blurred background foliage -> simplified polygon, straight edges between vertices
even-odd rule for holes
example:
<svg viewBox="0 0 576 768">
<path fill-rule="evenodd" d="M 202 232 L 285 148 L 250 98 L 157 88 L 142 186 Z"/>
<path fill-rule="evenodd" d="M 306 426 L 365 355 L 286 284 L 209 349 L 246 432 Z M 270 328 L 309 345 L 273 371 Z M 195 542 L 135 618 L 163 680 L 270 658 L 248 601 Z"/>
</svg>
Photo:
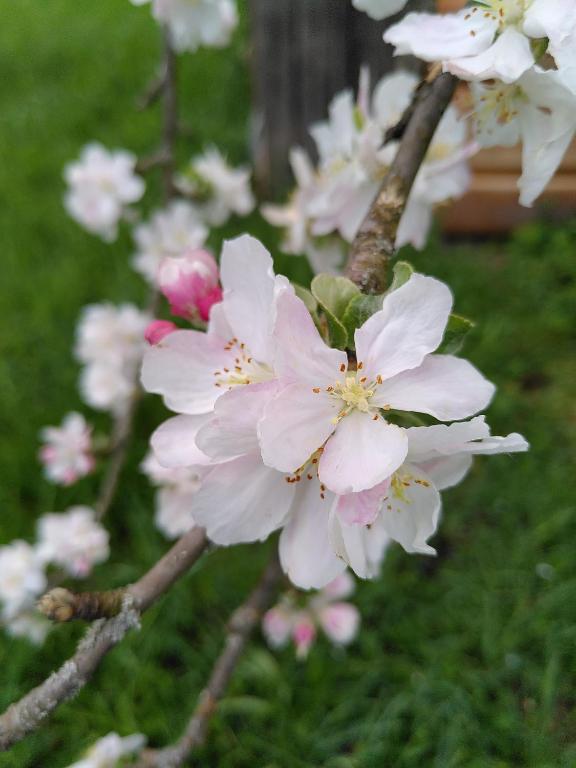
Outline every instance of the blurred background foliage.
<svg viewBox="0 0 576 768">
<path fill-rule="evenodd" d="M 393 547 L 378 581 L 359 585 L 356 599 L 363 615 L 363 632 L 349 651 L 336 651 L 320 640 L 306 663 L 296 662 L 291 651 L 272 653 L 256 637 L 212 726 L 208 744 L 189 764 L 226 768 L 423 768 L 573 767 L 576 763 L 576 581 L 575 384 L 576 222 L 557 227 L 540 220 L 511 235 L 506 242 L 447 243 L 437 232 L 424 253 L 402 252 L 418 269 L 448 281 L 456 295 L 456 310 L 478 322 L 467 341 L 466 354 L 500 387 L 488 416 L 496 434 L 522 431 L 533 445 L 530 454 L 479 460 L 464 485 L 446 493 L 437 559 L 410 556 Z M 81 407 L 76 388 L 78 369 L 71 356 L 75 323 L 83 304 L 102 300 L 143 302 L 147 290 L 128 265 L 132 246 L 127 231 L 111 246 L 89 236 L 67 217 L 62 206 L 62 167 L 92 138 L 143 155 L 154 149 L 159 127 L 158 108 L 136 113 L 135 100 L 155 70 L 159 49 L 158 31 L 145 9 L 138 11 L 125 0 L 104 0 L 81 7 L 72 0 L 0 0 L 0 166 L 0 234 L 2 246 L 0 309 L 0 545 L 18 537 L 31 539 L 39 515 L 95 499 L 98 478 L 89 478 L 70 489 L 54 488 L 43 479 L 36 459 L 38 429 Z M 90 685 L 37 733 L 0 758 L 1 768 L 63 768 L 105 732 L 145 732 L 159 746 L 178 736 L 220 648 L 227 616 L 252 586 L 267 555 L 263 545 L 212 553 L 144 618 L 143 625 L 106 659 Z M 247 160 L 249 95 L 247 26 L 245 17 L 231 49 L 183 56 L 180 86 L 184 125 L 191 130 L 181 143 L 182 160 L 212 141 L 234 161 Z M 120 492 L 108 519 L 114 556 L 90 578 L 88 587 L 104 588 L 132 581 L 168 547 L 153 525 L 153 493 L 137 469 L 151 431 L 164 415 L 159 401 L 147 399 Z M 0 704 L 2 708 L 41 680 L 70 653 L 83 630 L 78 626 L 57 627 L 41 650 L 0 635 Z M 249 229 L 277 253 L 276 234 L 255 215 L 228 227 L 228 237 Z M 302 282 L 310 275 L 303 260 L 277 255 L 277 269 Z M 155 183 L 151 179 L 145 205 L 155 206 Z M 104 429 L 108 419 L 84 413 Z"/>
</svg>

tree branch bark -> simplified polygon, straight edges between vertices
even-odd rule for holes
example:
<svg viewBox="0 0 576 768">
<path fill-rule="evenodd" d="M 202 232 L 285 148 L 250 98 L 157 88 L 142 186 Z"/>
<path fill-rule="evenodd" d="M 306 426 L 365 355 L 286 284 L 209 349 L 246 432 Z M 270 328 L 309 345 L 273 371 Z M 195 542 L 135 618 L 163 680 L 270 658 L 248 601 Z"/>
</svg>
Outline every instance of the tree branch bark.
<svg viewBox="0 0 576 768">
<path fill-rule="evenodd" d="M 122 598 L 121 611 L 113 618 L 99 621 L 92 625 L 78 646 L 74 655 L 46 680 L 8 708 L 0 717 L 0 750 L 4 751 L 38 728 L 42 723 L 60 704 L 76 695 L 89 680 L 108 651 L 120 642 L 131 628 L 139 626 L 140 615 L 148 608 L 197 562 L 208 544 L 204 531 L 196 528 L 186 534 L 137 582 L 126 589 Z"/>
<path fill-rule="evenodd" d="M 264 612 L 271 604 L 282 575 L 282 571 L 276 549 L 274 555 L 257 586 L 244 604 L 233 613 L 228 625 L 228 632 L 223 650 L 215 664 L 207 685 L 201 693 L 195 710 L 181 738 L 172 746 L 158 750 L 146 750 L 137 763 L 137 768 L 178 768 L 183 765 L 193 749 L 201 745 L 205 739 L 209 722 L 226 690 L 239 660 L 247 644 L 251 634 L 261 619 Z"/>
<path fill-rule="evenodd" d="M 398 151 L 377 195 L 352 244 L 347 270 L 347 274 L 365 293 L 376 294 L 384 292 L 387 286 L 387 266 L 395 251 L 395 242 L 399 224 L 404 211 L 416 176 L 440 121 L 453 96 L 457 82 L 456 78 L 447 73 L 436 76 L 429 82 L 424 82 L 416 91 L 413 102 L 407 110 L 408 120 L 404 123 L 404 118 L 399 122 L 402 127 L 402 137 Z"/>
</svg>

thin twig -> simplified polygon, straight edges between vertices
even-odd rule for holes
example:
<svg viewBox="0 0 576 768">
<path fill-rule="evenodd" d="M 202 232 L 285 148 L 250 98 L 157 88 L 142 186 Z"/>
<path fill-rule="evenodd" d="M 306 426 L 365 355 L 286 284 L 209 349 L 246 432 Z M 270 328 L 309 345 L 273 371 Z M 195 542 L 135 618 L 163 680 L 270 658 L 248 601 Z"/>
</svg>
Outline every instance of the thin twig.
<svg viewBox="0 0 576 768">
<path fill-rule="evenodd" d="M 203 529 L 193 529 L 182 537 L 138 582 L 127 588 L 123 596 L 121 612 L 113 618 L 94 623 L 79 644 L 74 655 L 46 680 L 8 708 L 0 717 L 0 750 L 4 751 L 38 728 L 47 717 L 62 703 L 73 697 L 88 681 L 108 651 L 121 641 L 131 628 L 138 626 L 141 613 L 147 609 L 196 563 L 207 547 L 207 540 Z"/>
<path fill-rule="evenodd" d="M 136 102 L 136 107 L 139 111 L 143 111 L 153 105 L 161 96 L 165 85 L 166 75 L 166 68 L 163 62 L 160 72 L 151 79 L 144 91 L 139 97 Z"/>
<path fill-rule="evenodd" d="M 440 121 L 453 96 L 457 82 L 456 78 L 446 72 L 424 83 L 417 89 L 413 103 L 409 108 L 409 118 L 403 132 L 398 151 L 376 197 L 353 242 L 347 268 L 347 275 L 366 293 L 382 293 L 386 288 L 386 266 L 395 253 L 395 243 L 399 224 L 416 176 Z"/>
<path fill-rule="evenodd" d="M 251 634 L 259 622 L 264 612 L 271 604 L 282 575 L 282 570 L 275 550 L 273 558 L 265 570 L 259 583 L 245 603 L 234 612 L 228 624 L 228 632 L 224 647 L 214 666 L 207 685 L 200 695 L 194 712 L 181 738 L 173 745 L 167 748 L 158 750 L 146 750 L 137 764 L 137 768 L 180 768 L 194 749 L 201 746 L 205 739 L 210 719 L 216 710 L 218 703 L 225 693 L 238 662 L 247 644 Z"/>
</svg>

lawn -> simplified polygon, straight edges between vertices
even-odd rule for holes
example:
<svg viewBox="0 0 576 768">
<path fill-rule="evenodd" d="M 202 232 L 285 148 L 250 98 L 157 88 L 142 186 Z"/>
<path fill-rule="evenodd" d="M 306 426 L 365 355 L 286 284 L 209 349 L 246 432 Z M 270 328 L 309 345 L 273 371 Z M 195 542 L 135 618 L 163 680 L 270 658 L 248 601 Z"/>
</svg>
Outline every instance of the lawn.
<svg viewBox="0 0 576 768">
<path fill-rule="evenodd" d="M 499 394 L 487 415 L 497 435 L 521 430 L 533 445 L 530 454 L 478 460 L 466 483 L 446 494 L 436 559 L 411 556 L 392 548 L 379 580 L 359 585 L 356 598 L 363 616 L 363 632 L 347 651 L 333 651 L 321 640 L 306 663 L 296 661 L 291 650 L 272 654 L 256 636 L 214 721 L 208 743 L 190 764 L 222 768 L 509 768 L 570 768 L 576 764 L 576 598 L 575 397 L 576 223 L 557 227 L 539 221 L 502 242 L 453 244 L 435 236 L 425 253 L 403 253 L 420 270 L 447 280 L 455 292 L 457 310 L 478 323 L 467 342 L 466 355 L 498 384 Z M 78 370 L 71 358 L 75 321 L 84 303 L 144 299 L 146 289 L 128 265 L 132 245 L 126 234 L 109 246 L 83 233 L 64 213 L 62 167 L 91 138 L 143 154 L 154 148 L 159 124 L 158 111 L 136 112 L 134 100 L 154 71 L 160 41 L 146 9 L 134 9 L 127 0 L 100 0 L 81 9 L 74 0 L 1 0 L 0 225 L 3 264 L 0 297 L 0 545 L 16 537 L 31 538 L 38 516 L 95 499 L 98 478 L 89 478 L 70 489 L 56 489 L 43 479 L 36 458 L 38 429 L 81 407 L 76 388 Z M 92 742 L 109 731 L 146 733 L 154 745 L 165 745 L 179 734 L 220 648 L 226 619 L 256 580 L 271 543 L 212 553 L 144 618 L 141 632 L 130 635 L 104 662 L 90 685 L 73 701 L 60 708 L 45 727 L 0 759 L 1 768 L 64 768 Z M 204 52 L 184 60 L 180 99 L 191 136 L 181 146 L 183 157 L 213 140 L 235 161 L 246 159 L 248 106 L 247 45 L 244 29 L 228 52 Z M 153 397 L 145 402 L 122 487 L 109 517 L 114 556 L 90 578 L 88 587 L 107 588 L 134 580 L 168 548 L 152 522 L 152 491 L 137 470 L 151 431 L 164 414 Z M 41 651 L 0 634 L 0 708 L 40 681 L 71 652 L 83 628 L 65 624 L 54 631 Z M 230 226 L 230 236 L 248 228 L 276 250 L 274 234 L 256 217 Z M 276 267 L 292 276 L 306 274 L 302 261 L 279 256 Z M 108 420 L 90 416 L 103 429 Z"/>
</svg>

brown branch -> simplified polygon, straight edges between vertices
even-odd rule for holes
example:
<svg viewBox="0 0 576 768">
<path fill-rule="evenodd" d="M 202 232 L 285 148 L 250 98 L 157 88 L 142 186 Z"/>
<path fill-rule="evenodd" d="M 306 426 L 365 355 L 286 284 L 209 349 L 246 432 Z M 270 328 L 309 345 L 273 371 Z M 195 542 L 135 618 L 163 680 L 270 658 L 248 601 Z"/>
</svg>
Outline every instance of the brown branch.
<svg viewBox="0 0 576 768">
<path fill-rule="evenodd" d="M 207 540 L 203 529 L 193 529 L 182 537 L 138 582 L 124 590 L 121 609 L 116 617 L 106 620 L 101 620 L 92 625 L 78 646 L 74 655 L 46 680 L 8 708 L 0 717 L 0 750 L 5 751 L 33 731 L 62 703 L 75 696 L 91 677 L 106 654 L 119 643 L 131 628 L 138 626 L 141 613 L 147 609 L 195 564 L 207 547 Z"/>
<path fill-rule="evenodd" d="M 381 294 L 386 288 L 386 267 L 395 252 L 395 244 L 398 227 L 416 176 L 440 121 L 453 96 L 457 82 L 456 78 L 446 73 L 425 82 L 417 89 L 412 105 L 408 108 L 409 118 L 403 131 L 399 149 L 376 197 L 353 242 L 347 268 L 347 275 L 366 293 Z"/>
<path fill-rule="evenodd" d="M 194 712 L 181 738 L 173 745 L 167 748 L 158 750 L 146 750 L 137 764 L 138 768 L 177 768 L 183 765 L 192 750 L 204 742 L 209 722 L 226 690 L 238 662 L 251 634 L 261 619 L 264 612 L 271 604 L 282 575 L 282 570 L 275 550 L 273 558 L 266 569 L 259 583 L 245 603 L 234 612 L 228 624 L 228 632 L 223 650 L 215 663 L 207 685 L 200 695 Z"/>
</svg>

